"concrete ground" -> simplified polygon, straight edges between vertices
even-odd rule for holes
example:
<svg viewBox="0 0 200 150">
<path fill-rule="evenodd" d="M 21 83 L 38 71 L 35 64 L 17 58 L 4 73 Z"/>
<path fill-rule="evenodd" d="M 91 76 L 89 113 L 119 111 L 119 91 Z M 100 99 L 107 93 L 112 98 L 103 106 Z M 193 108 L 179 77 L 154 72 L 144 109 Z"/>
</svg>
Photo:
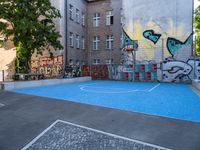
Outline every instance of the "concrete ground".
<svg viewBox="0 0 200 150">
<path fill-rule="evenodd" d="M 125 137 L 161 146 L 176 150 L 200 150 L 200 123 L 189 122 L 156 116 L 146 115 L 141 113 L 137 113 L 113 109 L 82 104 L 66 101 L 33 96 L 29 95 L 14 93 L 15 92 L 0 91 L 0 98 L 0 150 L 17 150 L 22 148 L 54 122 L 58 119 L 95 129 Z"/>
</svg>

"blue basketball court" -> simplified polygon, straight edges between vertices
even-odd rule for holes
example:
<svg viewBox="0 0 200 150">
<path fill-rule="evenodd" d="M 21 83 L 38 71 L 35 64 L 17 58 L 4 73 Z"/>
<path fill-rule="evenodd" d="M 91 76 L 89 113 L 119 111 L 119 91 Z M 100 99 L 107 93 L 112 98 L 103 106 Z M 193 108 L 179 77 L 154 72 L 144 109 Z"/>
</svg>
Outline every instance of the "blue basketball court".
<svg viewBox="0 0 200 150">
<path fill-rule="evenodd" d="M 41 87 L 21 89 L 15 90 L 16 92 L 34 95 L 45 97 L 53 98 L 81 103 L 106 107 L 147 114 L 178 119 L 183 120 L 196 122 L 200 122 L 200 97 L 191 89 L 190 85 L 184 84 L 151 83 L 133 82 L 111 81 L 90 81 L 86 82 L 74 83 L 58 85 Z"/>
</svg>

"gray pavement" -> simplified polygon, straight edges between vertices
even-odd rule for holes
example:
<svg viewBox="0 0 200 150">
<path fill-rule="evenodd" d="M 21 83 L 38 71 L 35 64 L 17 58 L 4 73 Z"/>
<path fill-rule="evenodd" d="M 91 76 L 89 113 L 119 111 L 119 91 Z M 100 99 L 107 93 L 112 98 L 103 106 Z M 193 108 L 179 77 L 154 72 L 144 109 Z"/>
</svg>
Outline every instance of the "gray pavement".
<svg viewBox="0 0 200 150">
<path fill-rule="evenodd" d="M 16 150 L 20 149 L 26 145 L 54 122 L 58 119 L 71 122 L 77 124 L 95 129 L 113 134 L 149 143 L 177 150 L 200 150 L 200 123 L 190 122 L 167 118 L 156 116 L 147 115 L 140 113 L 136 113 L 114 109 L 107 108 L 88 105 L 71 102 L 40 97 L 16 93 L 12 92 L 0 91 L 0 102 L 6 106 L 0 107 L 0 150 Z"/>
</svg>

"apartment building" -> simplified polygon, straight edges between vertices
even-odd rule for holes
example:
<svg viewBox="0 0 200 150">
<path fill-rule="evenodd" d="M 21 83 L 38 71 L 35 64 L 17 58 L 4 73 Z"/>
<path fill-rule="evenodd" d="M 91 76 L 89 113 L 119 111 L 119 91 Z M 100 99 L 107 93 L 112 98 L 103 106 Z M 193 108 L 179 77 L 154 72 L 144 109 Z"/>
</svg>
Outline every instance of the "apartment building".
<svg viewBox="0 0 200 150">
<path fill-rule="evenodd" d="M 69 0 L 67 1 L 66 2 L 66 12 L 67 12 L 65 17 L 67 18 L 66 21 L 66 29 L 67 33 L 65 37 L 67 42 L 66 47 L 66 60 L 67 64 L 73 65 L 77 65 L 86 64 L 87 60 L 87 24 L 86 20 L 87 16 L 87 2 L 84 0 Z"/>
<path fill-rule="evenodd" d="M 52 50 L 53 58 L 50 56 L 48 51 L 43 52 L 43 56 L 37 55 L 32 56 L 32 72 L 38 73 L 42 73 L 49 77 L 58 76 L 62 73 L 64 66 L 70 65 L 75 66 L 73 65 L 79 66 L 85 64 L 108 64 L 113 63 L 117 64 L 120 63 L 121 53 L 120 47 L 121 33 L 121 16 L 122 0 L 51 0 L 53 6 L 59 9 L 62 17 L 55 19 L 56 29 L 60 32 L 61 36 L 60 40 L 65 49 L 56 51 Z"/>
<path fill-rule="evenodd" d="M 66 5 L 67 13 L 65 17 L 67 17 L 66 22 L 67 37 L 66 52 L 66 57 L 67 64 L 72 64 L 76 65 L 85 64 L 101 64 L 118 63 L 120 62 L 121 54 L 120 46 L 121 40 L 121 16 L 122 0 L 68 0 Z"/>
<path fill-rule="evenodd" d="M 87 23 L 88 31 L 87 29 L 88 43 L 88 63 L 95 64 L 103 64 L 116 63 L 120 63 L 121 53 L 120 45 L 121 37 L 121 18 L 122 4 L 122 0 L 99 0 L 101 1 L 90 2 L 88 3 L 87 8 Z"/>
</svg>

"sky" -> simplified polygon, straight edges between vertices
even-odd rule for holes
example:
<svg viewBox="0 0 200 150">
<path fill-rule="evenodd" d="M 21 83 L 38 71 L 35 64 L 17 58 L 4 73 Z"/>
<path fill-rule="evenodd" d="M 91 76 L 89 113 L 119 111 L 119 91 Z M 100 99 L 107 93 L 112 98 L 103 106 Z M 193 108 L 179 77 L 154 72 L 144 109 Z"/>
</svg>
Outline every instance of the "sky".
<svg viewBox="0 0 200 150">
<path fill-rule="evenodd" d="M 196 8 L 200 5 L 200 1 L 198 0 L 194 0 L 194 8 Z"/>
</svg>

